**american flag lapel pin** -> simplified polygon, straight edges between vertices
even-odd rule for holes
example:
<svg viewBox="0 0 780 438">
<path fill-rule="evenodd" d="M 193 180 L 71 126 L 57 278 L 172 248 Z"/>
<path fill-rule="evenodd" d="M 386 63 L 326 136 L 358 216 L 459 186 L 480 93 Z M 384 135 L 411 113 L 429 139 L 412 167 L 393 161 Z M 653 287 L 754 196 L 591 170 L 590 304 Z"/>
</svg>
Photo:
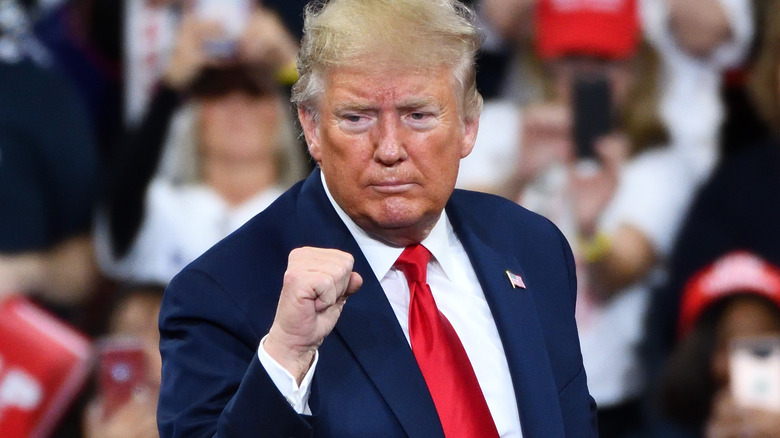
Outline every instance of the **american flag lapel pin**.
<svg viewBox="0 0 780 438">
<path fill-rule="evenodd" d="M 511 272 L 511 271 L 507 270 L 506 273 L 513 288 L 514 289 L 518 288 L 522 289 L 526 289 L 526 286 L 521 276 Z"/>
</svg>

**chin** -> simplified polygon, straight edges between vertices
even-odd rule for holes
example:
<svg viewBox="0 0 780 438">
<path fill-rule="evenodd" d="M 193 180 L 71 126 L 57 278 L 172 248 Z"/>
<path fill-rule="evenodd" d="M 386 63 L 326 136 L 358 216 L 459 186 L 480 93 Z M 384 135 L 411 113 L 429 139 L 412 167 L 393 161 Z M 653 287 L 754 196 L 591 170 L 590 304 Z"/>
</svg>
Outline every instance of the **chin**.
<svg viewBox="0 0 780 438">
<path fill-rule="evenodd" d="M 412 241 L 416 242 L 425 238 L 438 219 L 442 209 L 427 209 L 422 206 L 403 202 L 396 202 L 392 203 L 385 203 L 375 210 L 367 212 L 364 223 L 357 223 L 364 229 L 394 243 L 400 243 L 397 238 L 401 238 L 404 245 Z M 389 240 L 388 236 L 394 237 Z"/>
</svg>

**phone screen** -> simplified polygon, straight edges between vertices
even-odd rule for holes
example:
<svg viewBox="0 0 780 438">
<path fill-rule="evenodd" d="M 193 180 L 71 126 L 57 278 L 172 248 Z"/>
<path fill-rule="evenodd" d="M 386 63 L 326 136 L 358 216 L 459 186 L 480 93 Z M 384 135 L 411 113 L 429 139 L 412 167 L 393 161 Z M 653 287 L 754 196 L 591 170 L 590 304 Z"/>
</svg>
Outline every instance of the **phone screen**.
<svg viewBox="0 0 780 438">
<path fill-rule="evenodd" d="M 104 406 L 104 416 L 109 417 L 132 397 L 134 392 L 148 385 L 147 362 L 146 354 L 141 342 L 128 338 L 108 338 L 100 342 L 99 349 L 98 383 Z"/>
<path fill-rule="evenodd" d="M 576 78 L 573 87 L 573 136 L 576 146 L 576 151 L 578 159 L 597 159 L 594 144 L 597 139 L 609 133 L 613 128 L 613 122 L 610 85 L 607 79 L 600 75 L 583 75 Z"/>
<path fill-rule="evenodd" d="M 732 394 L 739 405 L 773 411 L 780 412 L 780 336 L 766 337 L 737 339 L 732 343 L 730 354 L 730 382 Z"/>
</svg>

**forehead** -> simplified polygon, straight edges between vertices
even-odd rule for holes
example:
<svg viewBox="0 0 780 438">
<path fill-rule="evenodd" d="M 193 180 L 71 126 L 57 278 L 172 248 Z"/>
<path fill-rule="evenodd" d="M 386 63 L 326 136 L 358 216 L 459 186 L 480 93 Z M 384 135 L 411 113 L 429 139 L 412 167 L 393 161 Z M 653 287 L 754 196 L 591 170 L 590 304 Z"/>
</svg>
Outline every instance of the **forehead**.
<svg viewBox="0 0 780 438">
<path fill-rule="evenodd" d="M 750 294 L 737 297 L 730 302 L 726 308 L 721 318 L 719 325 L 720 335 L 729 338 L 733 338 L 759 335 L 771 332 L 775 332 L 780 331 L 780 321 L 777 317 L 778 312 L 773 303 L 764 298 Z"/>
<path fill-rule="evenodd" d="M 413 101 L 421 104 L 430 103 L 436 103 L 444 105 L 456 100 L 459 96 L 459 88 L 449 66 L 440 66 L 427 68 L 402 68 L 372 67 L 337 68 L 325 75 L 325 99 L 329 105 L 348 102 L 361 102 L 373 104 L 403 104 L 407 101 Z"/>
</svg>

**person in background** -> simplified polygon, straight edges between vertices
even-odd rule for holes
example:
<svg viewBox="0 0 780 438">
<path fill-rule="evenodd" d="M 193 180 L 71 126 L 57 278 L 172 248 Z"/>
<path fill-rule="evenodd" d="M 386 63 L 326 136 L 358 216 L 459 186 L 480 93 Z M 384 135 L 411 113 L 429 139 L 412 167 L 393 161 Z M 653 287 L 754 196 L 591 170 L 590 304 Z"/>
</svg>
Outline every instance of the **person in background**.
<svg viewBox="0 0 780 438">
<path fill-rule="evenodd" d="M 116 139 L 123 132 L 122 117 L 122 64 L 118 59 L 120 55 L 120 38 L 119 11 L 126 0 L 26 0 L 32 4 L 35 17 L 34 30 L 36 36 L 51 54 L 53 62 L 70 81 L 85 104 L 97 142 L 101 167 L 104 171 L 110 148 L 116 145 Z"/>
<path fill-rule="evenodd" d="M 138 129 L 126 137 L 119 150 L 97 232 L 97 254 L 101 267 L 110 277 L 128 280 L 167 283 L 178 271 L 212 245 L 269 205 L 287 186 L 301 178 L 305 163 L 294 134 L 294 127 L 283 88 L 277 81 L 276 72 L 294 59 L 297 45 L 271 12 L 257 8 L 236 47 L 235 56 L 227 60 L 208 51 L 209 43 L 221 37 L 222 29 L 216 24 L 186 13 L 178 34 L 177 48 L 148 113 Z M 192 96 L 187 101 L 181 98 L 186 92 Z"/>
<path fill-rule="evenodd" d="M 120 286 L 117 298 L 110 313 L 107 332 L 103 335 L 105 340 L 118 339 L 125 343 L 132 341 L 143 346 L 145 360 L 146 376 L 140 381 L 144 383 L 134 390 L 131 398 L 108 416 L 105 412 L 105 403 L 100 388 L 83 413 L 83 438 L 157 438 L 156 415 L 156 407 L 160 384 L 161 362 L 159 351 L 159 333 L 156 326 L 165 285 L 152 284 L 125 284 Z"/>
<path fill-rule="evenodd" d="M 753 40 L 752 2 L 744 0 L 639 0 L 637 4 L 641 30 L 646 39 L 660 55 L 659 115 L 669 134 L 668 144 L 678 150 L 689 163 L 690 171 L 699 181 L 705 178 L 719 157 L 720 132 L 725 113 L 720 93 L 724 72 L 742 65 Z M 541 0 L 482 0 L 479 5 L 492 36 L 488 41 L 493 45 L 512 52 L 513 61 L 509 63 L 500 95 L 487 103 L 481 122 L 483 128 L 477 141 L 476 153 L 464 160 L 458 186 L 501 194 L 500 185 L 511 173 L 511 164 L 523 159 L 512 146 L 522 135 L 526 106 L 544 97 L 543 75 L 533 48 L 540 37 L 535 27 L 526 24 L 537 22 L 547 3 L 577 8 L 587 4 L 607 12 L 622 9 L 621 2 Z M 736 122 L 746 123 L 743 111 L 730 124 L 730 130 L 736 129 Z"/>
<path fill-rule="evenodd" d="M 697 194 L 685 219 L 669 263 L 669 278 L 659 286 L 653 297 L 646 322 L 648 338 L 644 348 L 645 361 L 651 369 L 650 381 L 656 381 L 676 341 L 676 330 L 683 286 L 692 275 L 726 253 L 737 250 L 747 250 L 780 267 L 780 231 L 777 226 L 780 220 L 780 105 L 780 2 L 774 1 L 768 10 L 762 27 L 765 31 L 754 68 L 751 72 L 751 94 L 754 103 L 771 131 L 771 136 L 761 142 L 745 145 L 722 161 Z"/>
<path fill-rule="evenodd" d="M 735 342 L 774 338 L 780 345 L 780 269 L 753 254 L 743 251 L 737 251 L 725 255 L 693 276 L 682 289 L 681 310 L 677 330 L 678 340 L 659 382 L 657 390 L 653 392 L 670 422 L 649 430 L 647 436 L 729 438 L 765 438 L 776 437 L 780 428 L 780 407 L 747 407 L 738 402 L 733 391 L 734 371 L 730 364 L 730 352 Z"/>
<path fill-rule="evenodd" d="M 742 67 L 747 58 L 754 40 L 753 0 L 642 0 L 640 4 L 646 37 L 660 53 L 663 61 L 664 87 L 661 107 L 663 120 L 672 135 L 670 144 L 686 158 L 696 179 L 701 182 L 706 179 L 720 159 L 723 140 L 722 129 L 728 113 L 722 93 L 727 72 Z"/>
<path fill-rule="evenodd" d="M 599 431 L 602 438 L 629 436 L 641 429 L 644 386 L 641 361 L 637 349 L 644 335 L 642 324 L 652 286 L 657 282 L 696 183 L 687 161 L 669 143 L 670 136 L 661 116 L 662 67 L 654 48 L 642 39 L 637 1 L 614 2 L 614 10 L 591 9 L 586 2 L 579 7 L 562 6 L 558 1 L 539 0 L 536 31 L 537 51 L 548 79 L 546 101 L 524 109 L 519 157 L 505 194 L 522 205 L 553 220 L 573 244 L 578 270 L 578 326 L 590 388 L 599 408 Z M 592 157 L 581 153 L 588 145 L 579 133 L 605 119 L 601 132 L 594 134 Z"/>
<path fill-rule="evenodd" d="M 47 52 L 31 34 L 30 23 L 24 9 L 13 0 L 0 0 L 0 299 L 9 293 L 22 293 L 36 296 L 50 306 L 69 314 L 93 292 L 97 278 L 90 235 L 91 219 L 97 198 L 98 162 L 95 142 L 83 103 L 70 85 L 52 65 Z"/>
</svg>

